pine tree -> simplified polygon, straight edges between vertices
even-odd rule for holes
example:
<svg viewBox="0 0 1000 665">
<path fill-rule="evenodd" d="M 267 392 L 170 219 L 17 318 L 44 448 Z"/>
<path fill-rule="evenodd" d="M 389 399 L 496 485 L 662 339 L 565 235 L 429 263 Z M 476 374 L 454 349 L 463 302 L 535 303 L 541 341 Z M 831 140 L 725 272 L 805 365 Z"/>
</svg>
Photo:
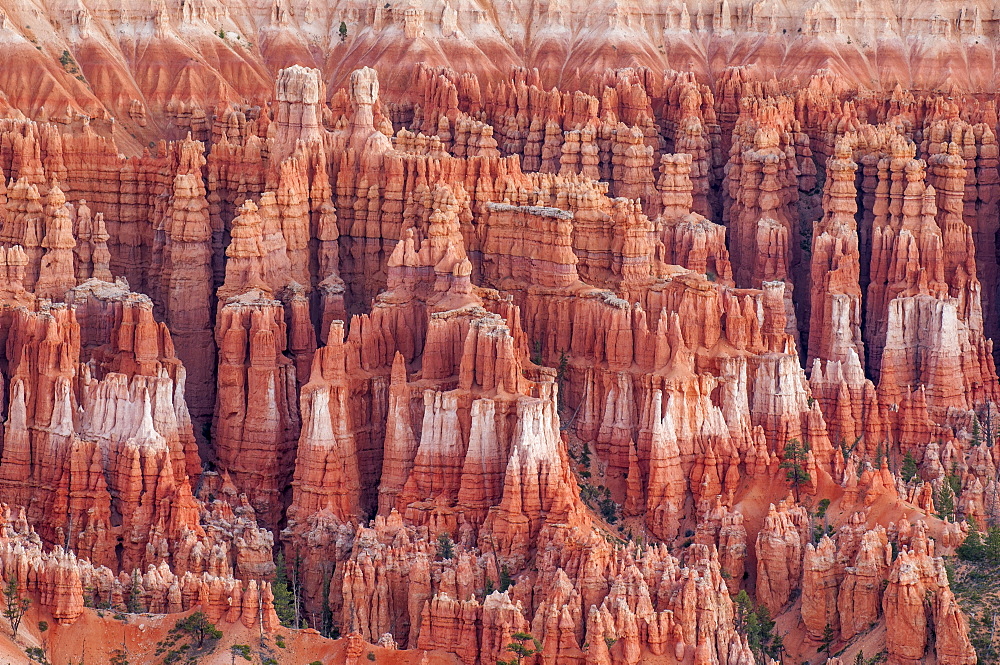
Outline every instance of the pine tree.
<svg viewBox="0 0 1000 665">
<path fill-rule="evenodd" d="M 188 633 L 197 639 L 197 643 L 198 649 L 202 647 L 206 639 L 221 639 L 222 633 L 209 620 L 203 612 L 198 611 L 179 621 L 175 625 L 175 630 Z"/>
<path fill-rule="evenodd" d="M 955 494 L 950 482 L 943 482 L 934 497 L 934 502 L 938 515 L 942 519 L 947 519 L 953 516 L 955 507 Z"/>
<path fill-rule="evenodd" d="M 454 556 L 454 544 L 449 533 L 443 532 L 437 537 L 437 555 L 440 560 L 451 560 Z"/>
<path fill-rule="evenodd" d="M 916 461 L 911 452 L 906 452 L 901 470 L 901 476 L 904 482 L 908 482 L 916 476 L 918 472 L 918 466 Z"/>
<path fill-rule="evenodd" d="M 785 650 L 783 636 L 779 635 L 774 635 L 770 641 L 770 646 L 767 651 L 768 655 L 779 663 L 783 663 L 783 657 Z"/>
<path fill-rule="evenodd" d="M 799 498 L 799 487 L 810 482 L 811 476 L 805 467 L 808 457 L 808 445 L 800 443 L 797 439 L 792 439 L 785 444 L 784 458 L 779 467 L 786 470 L 786 480 L 792 484 L 797 502 Z"/>
<path fill-rule="evenodd" d="M 23 596 L 19 581 L 16 576 L 12 576 L 3 590 L 3 594 L 5 599 L 5 607 L 3 611 L 3 616 L 9 620 L 13 637 L 16 637 L 20 623 L 31 604 L 31 599 Z"/>
<path fill-rule="evenodd" d="M 746 590 L 741 590 L 734 599 L 735 607 L 735 621 L 737 630 L 746 635 L 748 643 L 752 651 L 763 659 L 764 654 L 776 659 L 784 650 L 783 639 L 773 633 L 775 624 L 765 606 L 753 602 Z"/>
<path fill-rule="evenodd" d="M 297 620 L 293 594 L 289 586 L 284 554 L 280 552 L 276 558 L 276 566 L 275 575 L 272 581 L 272 591 L 274 598 L 273 604 L 281 625 L 288 627 L 295 627 Z"/>
<path fill-rule="evenodd" d="M 140 613 L 144 610 L 141 605 L 141 578 L 138 570 L 133 570 L 133 573 L 126 603 L 126 608 L 129 613 Z"/>
<path fill-rule="evenodd" d="M 962 559 L 968 561 L 981 561 L 985 559 L 987 554 L 987 550 L 973 519 L 969 521 L 969 531 L 964 541 L 956 550 L 956 554 Z"/>
<path fill-rule="evenodd" d="M 832 647 L 835 640 L 836 633 L 832 626 L 828 622 L 824 628 L 821 640 L 820 641 L 820 647 L 817 652 L 826 652 L 828 660 L 830 656 Z"/>
<path fill-rule="evenodd" d="M 556 378 L 559 391 L 558 394 L 558 405 L 561 410 L 565 405 L 565 399 L 564 394 L 565 382 L 568 370 L 569 358 L 565 351 L 560 351 L 560 355 L 558 364 Z"/>
<path fill-rule="evenodd" d="M 877 446 L 876 453 L 875 468 L 880 469 L 887 457 L 885 444 L 880 443 Z"/>
<path fill-rule="evenodd" d="M 992 414 L 993 408 L 991 403 L 987 403 L 986 405 L 983 423 L 983 433 L 985 436 L 985 442 L 988 447 L 992 447 L 994 444 L 994 435 L 992 419 Z"/>
<path fill-rule="evenodd" d="M 323 585 L 323 600 L 321 612 L 321 616 L 320 633 L 325 637 L 332 637 L 335 629 L 334 625 L 332 608 L 329 601 L 329 594 L 331 582 L 331 574 L 328 572 L 324 572 Z"/>
<path fill-rule="evenodd" d="M 954 497 L 960 497 L 962 490 L 962 479 L 957 471 L 956 466 L 953 462 L 951 472 L 945 476 L 945 480 L 950 486 Z"/>
<path fill-rule="evenodd" d="M 985 558 L 992 563 L 1000 563 L 1000 528 L 996 527 L 990 527 L 987 532 L 987 536 L 984 544 Z"/>
<path fill-rule="evenodd" d="M 510 573 L 509 567 L 505 564 L 501 566 L 499 577 L 499 592 L 505 592 L 515 583 Z"/>
<path fill-rule="evenodd" d="M 526 632 L 517 632 L 512 635 L 512 639 L 515 640 L 507 645 L 506 650 L 512 653 L 515 657 L 509 660 L 497 660 L 497 665 L 520 665 L 524 659 L 542 653 L 542 646 L 541 641 Z M 526 645 L 530 640 L 531 646 Z"/>
</svg>

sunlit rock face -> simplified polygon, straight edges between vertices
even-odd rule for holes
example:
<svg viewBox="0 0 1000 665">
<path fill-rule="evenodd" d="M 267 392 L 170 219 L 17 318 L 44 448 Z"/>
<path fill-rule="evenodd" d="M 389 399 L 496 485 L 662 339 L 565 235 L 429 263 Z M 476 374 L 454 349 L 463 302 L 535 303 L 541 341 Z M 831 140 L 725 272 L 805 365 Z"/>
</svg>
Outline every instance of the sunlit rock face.
<svg viewBox="0 0 1000 665">
<path fill-rule="evenodd" d="M 994 337 L 998 332 L 998 166 L 994 8 L 740 2 L 359 2 L 285 1 L 253 7 L 220 0 L 117 6 L 99 2 L 32 6 L 0 0 L 0 573 L 5 581 L 18 577 L 40 613 L 68 631 L 143 611 L 158 615 L 133 636 L 151 654 L 183 612 L 202 610 L 230 643 L 279 634 L 296 660 L 358 663 L 363 655 L 399 663 L 492 665 L 522 641 L 534 664 L 624 665 L 651 662 L 741 665 L 838 653 L 832 664 L 883 652 L 891 665 L 974 665 L 971 623 L 951 588 L 945 561 L 971 532 L 1000 522 Z M 758 644 L 750 612 L 774 617 L 784 646 Z M 57 656 L 80 661 L 81 645 L 65 637 Z"/>
</svg>

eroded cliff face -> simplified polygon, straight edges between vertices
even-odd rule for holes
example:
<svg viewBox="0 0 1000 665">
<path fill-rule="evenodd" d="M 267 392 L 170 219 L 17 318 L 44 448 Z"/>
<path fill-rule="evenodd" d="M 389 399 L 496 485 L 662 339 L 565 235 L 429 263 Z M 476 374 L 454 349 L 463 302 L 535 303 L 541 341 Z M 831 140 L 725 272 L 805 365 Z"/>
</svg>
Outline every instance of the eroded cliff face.
<svg viewBox="0 0 1000 665">
<path fill-rule="evenodd" d="M 475 73 L 479 80 L 464 87 L 453 107 L 474 88 L 502 85 L 511 67 L 539 68 L 541 87 L 601 92 L 593 83 L 607 69 L 636 66 L 694 72 L 702 81 L 718 78 L 729 65 L 753 63 L 781 77 L 805 79 L 824 66 L 849 83 L 887 91 L 897 84 L 922 90 L 957 89 L 992 93 L 997 72 L 991 52 L 998 27 L 993 5 L 982 1 L 936 9 L 921 3 L 903 5 L 882 0 L 859 7 L 849 3 L 777 3 L 742 0 L 711 1 L 597 0 L 584 6 L 567 0 L 528 1 L 476 4 L 414 0 L 389 4 L 356 0 L 284 0 L 236 5 L 221 0 L 175 1 L 121 5 L 105 0 L 71 3 L 47 1 L 31 5 L 9 0 L 0 4 L 0 31 L 9 68 L 0 76 L 0 106 L 78 126 L 82 114 L 132 152 L 161 137 L 180 138 L 189 130 L 199 139 L 209 139 L 216 104 L 262 104 L 272 99 L 277 71 L 294 64 L 320 68 L 331 92 L 346 83 L 351 71 L 362 66 L 384 65 L 384 85 L 393 102 L 412 102 L 412 74 L 397 64 L 422 62 Z M 545 122 L 518 129 L 556 137 Z M 533 153 L 530 158 L 559 165 L 558 153 Z"/>
<path fill-rule="evenodd" d="M 199 607 L 227 631 L 275 632 L 287 606 L 271 587 L 282 563 L 299 626 L 344 636 L 343 657 L 355 663 L 367 644 L 400 651 L 399 660 L 493 665 L 522 631 L 543 645 L 535 663 L 750 665 L 783 655 L 760 645 L 747 619 L 753 607 L 777 619 L 786 658 L 817 662 L 827 653 L 885 652 L 890 664 L 972 665 L 977 657 L 943 563 L 969 530 L 1000 519 L 994 416 L 1000 395 L 991 336 L 997 332 L 997 113 L 987 44 L 998 28 L 991 12 L 975 6 L 932 20 L 868 7 L 849 16 L 815 7 L 625 3 L 581 9 L 552 0 L 492 7 L 275 3 L 266 11 L 214 3 L 161 4 L 146 14 L 91 4 L 34 13 L 0 4 L 0 51 L 20 62 L 21 79 L 0 71 L 0 369 L 3 399 L 0 461 L 0 576 L 20 579 L 46 616 L 70 626 L 97 606 L 173 614 Z M 918 68 L 908 44 L 928 30 Z M 948 79 L 950 95 L 921 92 Z M 585 55 L 589 70 L 566 69 Z"/>
</svg>

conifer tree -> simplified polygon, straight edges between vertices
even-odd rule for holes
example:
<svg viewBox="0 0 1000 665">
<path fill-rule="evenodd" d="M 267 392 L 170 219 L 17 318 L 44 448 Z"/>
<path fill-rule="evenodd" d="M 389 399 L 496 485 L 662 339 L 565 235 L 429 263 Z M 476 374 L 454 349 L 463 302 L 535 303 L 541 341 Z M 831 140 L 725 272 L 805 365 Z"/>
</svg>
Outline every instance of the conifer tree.
<svg viewBox="0 0 1000 665">
<path fill-rule="evenodd" d="M 296 627 L 297 619 L 295 608 L 294 594 L 289 587 L 289 583 L 284 555 L 280 552 L 275 559 L 276 567 L 275 573 L 272 583 L 272 591 L 274 598 L 273 604 L 281 625 L 291 628 Z"/>
<path fill-rule="evenodd" d="M 786 480 L 790 482 L 794 489 L 796 502 L 799 498 L 799 489 L 801 485 L 809 483 L 811 479 L 809 472 L 805 468 L 808 457 L 808 445 L 800 443 L 797 439 L 792 439 L 786 443 L 784 451 L 784 458 L 779 467 L 786 470 Z"/>
</svg>

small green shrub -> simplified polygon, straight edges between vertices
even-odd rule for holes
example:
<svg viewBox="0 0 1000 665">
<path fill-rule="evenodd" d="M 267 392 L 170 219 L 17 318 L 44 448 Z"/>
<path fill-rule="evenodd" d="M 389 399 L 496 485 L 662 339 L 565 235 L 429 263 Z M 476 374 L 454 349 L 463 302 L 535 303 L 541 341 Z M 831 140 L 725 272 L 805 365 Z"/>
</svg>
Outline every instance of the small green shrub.
<svg viewBox="0 0 1000 665">
<path fill-rule="evenodd" d="M 234 644 L 229 648 L 234 656 L 239 656 L 248 661 L 252 661 L 251 648 L 249 645 L 241 644 Z"/>
<path fill-rule="evenodd" d="M 27 647 L 25 652 L 29 659 L 36 662 L 44 664 L 49 664 L 44 650 L 40 647 Z"/>
</svg>

